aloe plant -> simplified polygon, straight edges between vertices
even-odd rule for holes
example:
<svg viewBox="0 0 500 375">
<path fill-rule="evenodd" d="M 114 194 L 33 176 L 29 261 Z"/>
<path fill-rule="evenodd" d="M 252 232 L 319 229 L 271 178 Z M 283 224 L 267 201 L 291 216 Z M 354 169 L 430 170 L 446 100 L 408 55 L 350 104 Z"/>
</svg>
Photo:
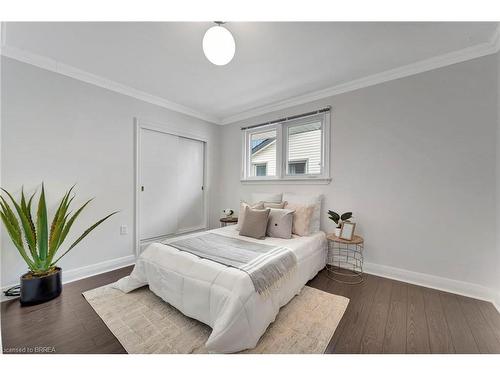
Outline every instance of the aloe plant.
<svg viewBox="0 0 500 375">
<path fill-rule="evenodd" d="M 73 224 L 84 209 L 93 199 L 88 200 L 77 210 L 72 214 L 68 211 L 75 196 L 71 194 L 74 186 L 67 191 L 61 200 L 55 213 L 49 230 L 44 186 L 43 182 L 36 213 L 36 225 L 33 219 L 32 212 L 32 204 L 36 191 L 27 201 L 22 188 L 19 204 L 7 190 L 1 189 L 9 198 L 15 210 L 13 210 L 6 199 L 0 194 L 0 215 L 8 233 L 17 250 L 28 266 L 32 274 L 38 276 L 51 272 L 55 267 L 58 261 L 70 251 L 94 229 L 118 211 L 113 212 L 95 223 L 87 229 L 59 256 L 58 252 L 65 240 Z"/>
</svg>

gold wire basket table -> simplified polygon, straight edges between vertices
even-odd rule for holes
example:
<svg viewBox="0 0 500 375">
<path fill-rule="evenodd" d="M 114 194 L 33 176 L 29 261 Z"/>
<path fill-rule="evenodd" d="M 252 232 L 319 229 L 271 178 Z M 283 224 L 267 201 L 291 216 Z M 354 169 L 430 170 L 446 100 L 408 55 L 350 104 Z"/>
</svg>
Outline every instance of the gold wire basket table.
<svg viewBox="0 0 500 375">
<path fill-rule="evenodd" d="M 363 270 L 363 261 L 364 239 L 360 236 L 354 235 L 352 240 L 345 240 L 338 237 L 333 234 L 327 235 L 328 245 L 327 264 L 326 266 L 328 277 L 335 281 L 352 285 L 362 283 L 364 279 Z"/>
</svg>

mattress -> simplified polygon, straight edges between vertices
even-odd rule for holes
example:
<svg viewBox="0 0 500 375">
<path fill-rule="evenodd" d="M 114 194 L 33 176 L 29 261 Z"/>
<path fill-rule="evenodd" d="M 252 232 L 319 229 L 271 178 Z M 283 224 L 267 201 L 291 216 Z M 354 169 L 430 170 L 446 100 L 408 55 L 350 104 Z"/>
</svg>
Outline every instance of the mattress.
<svg viewBox="0 0 500 375">
<path fill-rule="evenodd" d="M 249 276 L 243 271 L 201 258 L 189 253 L 177 250 L 167 244 L 155 243 L 148 246 L 137 259 L 134 269 L 130 275 L 116 282 L 114 286 L 126 293 L 148 284 L 151 291 L 186 315 L 204 323 L 212 328 L 212 332 L 205 345 L 208 351 L 220 353 L 231 353 L 255 347 L 259 339 L 274 320 L 280 309 L 299 293 L 303 286 L 325 266 L 327 247 L 326 235 L 321 231 L 305 237 L 294 236 L 290 239 L 266 238 L 262 240 L 239 236 L 235 226 L 228 226 L 223 228 L 208 231 L 220 235 L 277 246 L 285 246 L 295 253 L 297 260 L 297 268 L 292 276 L 273 289 L 269 295 L 264 296 L 257 293 Z M 199 232 L 175 239 L 200 235 Z"/>
</svg>

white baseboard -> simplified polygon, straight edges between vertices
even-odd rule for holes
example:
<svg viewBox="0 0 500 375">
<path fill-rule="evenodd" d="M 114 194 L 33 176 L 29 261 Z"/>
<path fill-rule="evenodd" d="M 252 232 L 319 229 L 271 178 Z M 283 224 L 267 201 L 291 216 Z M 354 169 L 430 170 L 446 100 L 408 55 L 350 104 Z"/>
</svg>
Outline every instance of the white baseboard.
<svg viewBox="0 0 500 375">
<path fill-rule="evenodd" d="M 489 288 L 476 284 L 436 276 L 383 265 L 364 262 L 364 271 L 370 274 L 413 284 L 444 291 L 491 302 L 500 313 L 500 294 Z M 135 255 L 127 256 L 82 267 L 63 271 L 63 284 L 75 281 L 131 265 L 135 263 Z M 1 287 L 2 292 L 7 289 L 15 285 Z M 1 300 L 3 301 L 11 298 L 5 297 L 2 293 Z"/>
<path fill-rule="evenodd" d="M 131 265 L 135 263 L 135 255 L 129 255 L 124 257 L 123 257 L 102 262 L 91 265 L 69 270 L 63 270 L 63 283 L 66 283 L 79 280 L 88 277 L 107 272 L 120 268 Z"/>
<path fill-rule="evenodd" d="M 100 274 L 131 265 L 135 263 L 135 255 L 131 255 L 123 257 L 105 261 L 91 265 L 81 267 L 67 270 L 63 268 L 62 279 L 63 284 L 64 284 Z M 17 284 L 12 284 L 14 285 L 2 286 L 1 291 L 2 289 L 1 301 L 12 299 L 18 297 L 5 297 L 2 292 Z"/>
<path fill-rule="evenodd" d="M 364 262 L 364 270 L 366 273 L 417 285 L 430 288 L 491 302 L 500 313 L 500 294 L 494 290 L 478 284 L 469 283 L 461 281 L 407 270 L 383 265 Z"/>
</svg>

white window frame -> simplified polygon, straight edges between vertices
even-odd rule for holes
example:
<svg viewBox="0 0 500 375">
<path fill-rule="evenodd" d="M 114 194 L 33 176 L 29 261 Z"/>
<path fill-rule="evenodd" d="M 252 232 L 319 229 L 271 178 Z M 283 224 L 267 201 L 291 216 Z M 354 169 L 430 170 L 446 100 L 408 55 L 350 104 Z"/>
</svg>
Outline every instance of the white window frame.
<svg viewBox="0 0 500 375">
<path fill-rule="evenodd" d="M 243 130 L 242 133 L 242 166 L 241 181 L 244 183 L 318 183 L 327 184 L 331 182 L 330 171 L 330 112 L 326 112 L 292 120 L 288 120 L 271 124 Z M 322 134 L 321 145 L 321 174 L 316 174 L 292 175 L 287 174 L 288 136 L 288 128 L 290 127 L 320 121 L 321 123 Z M 251 147 L 251 135 L 273 130 L 276 130 L 276 176 L 252 176 Z"/>
<path fill-rule="evenodd" d="M 281 174 L 281 165 L 280 161 L 279 156 L 281 152 L 281 147 L 278 141 L 282 137 L 281 132 L 281 126 L 276 126 L 280 124 L 272 124 L 253 129 L 249 129 L 244 131 L 243 138 L 243 154 L 242 179 L 248 181 L 277 180 Z M 276 130 L 276 172 L 275 176 L 253 176 L 252 173 L 253 164 L 251 160 L 251 138 L 253 134 L 265 133 L 266 132 Z"/>
</svg>

